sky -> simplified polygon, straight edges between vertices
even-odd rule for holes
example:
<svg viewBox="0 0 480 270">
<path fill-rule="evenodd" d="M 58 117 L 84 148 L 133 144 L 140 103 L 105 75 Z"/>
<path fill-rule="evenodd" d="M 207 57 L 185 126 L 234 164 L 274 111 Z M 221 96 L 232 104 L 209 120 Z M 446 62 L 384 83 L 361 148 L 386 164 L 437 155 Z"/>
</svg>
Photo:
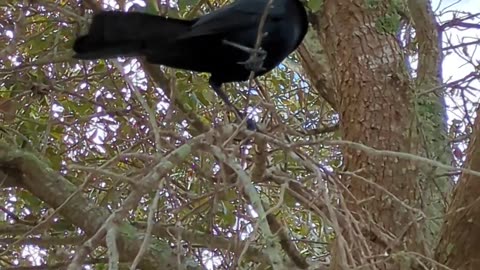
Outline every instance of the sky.
<svg viewBox="0 0 480 270">
<path fill-rule="evenodd" d="M 470 64 L 466 64 L 465 60 L 455 53 L 453 53 L 444 55 L 443 67 L 442 65 L 444 82 L 446 83 L 463 78 L 473 71 L 474 67 Z M 480 13 L 480 0 L 463 0 L 459 1 L 447 0 L 433 0 L 432 5 L 436 14 L 440 14 L 442 10 L 446 8 L 449 10 L 455 9 L 465 12 L 476 13 Z M 443 37 L 444 41 L 450 39 L 454 44 L 458 44 L 462 41 L 467 42 L 480 39 L 480 29 L 463 31 L 455 29 L 449 29 Z M 456 104 L 462 104 L 463 100 L 457 97 L 452 99 L 447 96 L 446 102 L 449 107 L 448 115 L 449 119 L 449 122 L 462 116 L 462 113 L 455 111 L 453 108 Z M 480 44 L 468 46 L 466 50 L 472 58 L 476 60 L 476 64 L 480 65 Z M 453 18 L 452 13 L 443 13 L 445 14 L 439 17 L 442 22 Z M 472 100 L 478 101 L 479 93 L 472 93 L 470 96 Z M 475 88 L 480 89 L 480 84 L 478 80 L 472 83 Z M 480 24 L 480 21 L 477 16 L 476 24 Z M 459 51 L 464 50 L 460 47 Z"/>
</svg>

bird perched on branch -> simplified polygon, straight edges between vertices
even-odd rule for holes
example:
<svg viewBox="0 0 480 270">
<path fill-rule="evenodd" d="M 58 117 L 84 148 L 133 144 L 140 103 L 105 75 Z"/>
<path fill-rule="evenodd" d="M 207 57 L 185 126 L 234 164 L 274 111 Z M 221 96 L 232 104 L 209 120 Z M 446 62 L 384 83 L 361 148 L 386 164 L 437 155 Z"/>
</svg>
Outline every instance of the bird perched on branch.
<svg viewBox="0 0 480 270">
<path fill-rule="evenodd" d="M 248 80 L 251 70 L 255 77 L 267 73 L 278 65 L 299 46 L 307 32 L 308 24 L 306 11 L 300 0 L 265 0 L 237 0 L 237 1 L 203 16 L 190 20 L 169 18 L 137 12 L 105 11 L 95 14 L 87 34 L 77 38 L 74 44 L 75 58 L 87 60 L 111 58 L 122 56 L 144 56 L 147 62 L 185 70 L 211 73 L 210 84 L 220 98 L 237 113 L 237 117 L 243 117 L 240 113 L 230 102 L 220 86 L 224 83 Z M 260 48 L 256 40 L 261 37 Z"/>
</svg>

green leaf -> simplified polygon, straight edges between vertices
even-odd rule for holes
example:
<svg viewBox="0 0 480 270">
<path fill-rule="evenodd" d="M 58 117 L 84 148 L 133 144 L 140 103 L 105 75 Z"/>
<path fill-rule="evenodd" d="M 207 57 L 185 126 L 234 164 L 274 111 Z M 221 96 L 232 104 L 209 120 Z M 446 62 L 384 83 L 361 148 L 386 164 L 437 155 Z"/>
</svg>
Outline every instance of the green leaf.
<svg viewBox="0 0 480 270">
<path fill-rule="evenodd" d="M 178 3 L 179 8 L 181 11 L 185 11 L 188 7 L 191 7 L 197 4 L 198 0 L 179 0 Z"/>
<path fill-rule="evenodd" d="M 316 12 L 318 11 L 322 8 L 323 4 L 323 0 L 309 0 L 307 4 L 309 8 L 310 8 L 312 12 Z"/>
<path fill-rule="evenodd" d="M 205 106 L 210 106 L 211 104 L 211 103 L 207 97 L 204 95 L 206 94 L 205 91 L 199 91 L 195 93 L 195 94 L 197 98 L 200 102 L 201 103 Z"/>
</svg>

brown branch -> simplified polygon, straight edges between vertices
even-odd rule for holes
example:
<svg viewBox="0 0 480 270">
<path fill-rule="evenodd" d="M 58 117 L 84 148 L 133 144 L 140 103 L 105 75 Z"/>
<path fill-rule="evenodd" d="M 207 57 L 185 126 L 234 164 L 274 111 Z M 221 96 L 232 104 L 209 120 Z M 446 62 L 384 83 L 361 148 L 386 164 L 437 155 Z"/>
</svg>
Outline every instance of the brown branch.
<svg viewBox="0 0 480 270">
<path fill-rule="evenodd" d="M 457 185 L 454 191 L 452 199 L 445 217 L 445 221 L 442 228 L 440 239 L 436 252 L 436 258 L 440 263 L 457 270 L 480 269 L 480 254 L 476 248 L 480 240 L 480 232 L 479 228 L 480 220 L 480 201 L 479 197 L 480 187 L 480 175 L 475 175 L 463 172 Z M 480 171 L 480 106 L 478 106 L 476 112 L 476 117 L 470 142 L 467 152 L 467 158 L 464 166 L 471 170 Z"/>
<path fill-rule="evenodd" d="M 267 220 L 272 231 L 272 232 L 278 236 L 280 240 L 280 244 L 282 248 L 285 252 L 295 264 L 295 265 L 301 269 L 307 269 L 309 266 L 304 256 L 300 253 L 298 249 L 290 239 L 286 227 L 277 219 L 273 213 L 267 215 Z"/>
<path fill-rule="evenodd" d="M 3 270 L 48 270 L 61 269 L 65 269 L 65 268 L 70 262 L 66 261 L 68 262 L 63 262 L 51 264 L 45 264 L 34 266 L 16 266 L 3 268 Z M 100 264 L 107 263 L 107 260 L 102 258 L 93 258 L 95 259 L 90 259 L 85 261 L 85 264 L 93 265 L 94 264 Z"/>
<path fill-rule="evenodd" d="M 43 247 L 58 245 L 75 245 L 80 243 L 86 238 L 82 236 L 63 237 L 65 238 L 57 237 L 41 236 L 43 237 L 34 237 L 24 238 L 19 240 L 15 238 L 0 238 L 0 245 L 10 245 L 14 244 L 19 245 L 35 245 Z"/>
<path fill-rule="evenodd" d="M 441 77 L 441 64 L 440 43 L 438 31 L 436 25 L 435 18 L 432 10 L 430 1 L 426 0 L 408 0 L 408 5 L 415 27 L 419 48 L 418 54 L 419 56 L 417 73 L 418 73 L 417 81 L 428 85 L 438 81 Z"/>
<path fill-rule="evenodd" d="M 53 171 L 44 163 L 31 154 L 18 150 L 11 146 L 1 143 L 0 146 L 0 170 L 8 175 L 18 178 L 27 189 L 35 196 L 42 200 L 53 208 L 57 208 L 69 199 L 69 203 L 64 205 L 59 211 L 60 214 L 68 219 L 74 224 L 79 227 L 88 235 L 94 235 L 105 222 L 110 214 L 107 209 L 93 205 L 84 197 L 80 193 L 76 193 L 77 187 L 61 176 Z M 169 247 L 158 242 L 154 244 L 158 247 L 164 247 L 160 253 L 158 249 L 152 249 L 145 255 L 140 263 L 140 268 L 157 269 L 177 269 L 177 257 Z M 128 261 L 133 259 L 140 246 L 142 241 L 138 238 L 124 232 L 120 232 L 117 238 L 120 256 L 122 261 Z M 136 230 L 130 225 L 126 223 L 121 223 L 122 228 L 128 228 L 137 234 Z"/>
<path fill-rule="evenodd" d="M 232 237 L 231 239 L 199 232 L 188 230 L 179 226 L 167 225 L 157 223 L 153 224 L 152 235 L 154 235 L 163 238 L 168 238 L 174 241 L 179 235 L 183 241 L 184 240 L 193 245 L 201 246 L 206 248 L 227 250 L 234 253 L 238 248 L 243 249 L 246 243 L 246 241 L 237 242 L 236 238 Z M 247 246 L 246 256 L 253 261 L 263 263 L 268 263 L 268 257 L 263 251 L 253 246 Z M 134 223 L 137 228 L 146 229 L 147 225 L 145 222 Z"/>
<path fill-rule="evenodd" d="M 335 90 L 331 84 L 331 80 L 328 75 L 329 70 L 326 62 L 321 60 L 323 56 L 323 52 L 321 46 L 314 46 L 320 44 L 309 44 L 307 40 L 299 46 L 298 51 L 301 59 L 302 65 L 307 76 L 315 89 L 324 100 L 334 109 L 336 109 Z M 312 31 L 308 31 L 306 39 L 315 39 L 316 37 L 310 36 Z M 311 47 L 315 47 L 316 50 L 315 53 L 310 52 Z"/>
<path fill-rule="evenodd" d="M 462 18 L 454 18 L 451 20 L 439 26 L 438 29 L 443 32 L 446 28 L 458 27 L 471 28 L 476 29 L 480 29 L 480 25 L 479 24 L 471 23 L 467 23 L 464 21 L 469 20 L 480 16 L 480 13 L 474 13 L 476 14 L 471 14 Z"/>
</svg>

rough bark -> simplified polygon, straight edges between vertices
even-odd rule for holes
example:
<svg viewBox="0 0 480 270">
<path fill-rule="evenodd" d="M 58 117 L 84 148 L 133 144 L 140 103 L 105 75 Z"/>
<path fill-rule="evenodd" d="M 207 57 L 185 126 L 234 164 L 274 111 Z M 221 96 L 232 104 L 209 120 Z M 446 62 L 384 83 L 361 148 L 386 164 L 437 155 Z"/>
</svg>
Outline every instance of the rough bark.
<svg viewBox="0 0 480 270">
<path fill-rule="evenodd" d="M 324 46 L 333 78 L 333 85 L 337 93 L 335 100 L 341 121 L 340 129 L 345 140 L 361 143 L 377 149 L 417 153 L 416 128 L 412 128 L 414 116 L 413 94 L 400 49 L 393 35 L 385 32 L 378 24 L 389 14 L 388 2 L 376 1 L 374 6 L 367 6 L 366 1 L 329 0 L 324 3 L 323 13 L 319 16 Z M 375 239 L 364 234 L 366 246 L 347 230 L 342 233 L 353 254 L 353 259 L 348 260 L 349 264 L 363 265 L 367 269 L 405 269 L 410 267 L 411 260 L 405 256 L 399 256 L 401 250 L 406 250 L 424 253 L 421 224 L 415 222 L 417 216 L 411 209 L 419 207 L 418 169 L 416 165 L 408 161 L 396 158 L 368 156 L 368 153 L 344 148 L 345 167 L 348 177 L 343 178 L 348 189 L 343 193 L 349 209 L 357 220 L 392 236 L 393 242 L 380 244 Z M 344 269 L 347 263 L 345 258 L 337 258 L 334 269 Z M 384 192 L 378 186 L 387 189 L 393 196 Z M 384 257 L 386 251 L 393 256 Z M 340 248 L 337 242 L 336 251 Z"/>
<path fill-rule="evenodd" d="M 480 252 L 478 248 L 480 241 L 480 202 L 479 198 L 480 190 L 480 177 L 467 174 L 462 174 L 453 194 L 452 201 L 447 212 L 440 236 L 440 240 L 436 255 L 436 259 L 441 263 L 455 270 L 469 270 L 480 269 Z M 466 167 L 472 170 L 480 171 L 480 116 L 480 106 L 476 112 L 476 118 L 467 153 Z"/>
</svg>

